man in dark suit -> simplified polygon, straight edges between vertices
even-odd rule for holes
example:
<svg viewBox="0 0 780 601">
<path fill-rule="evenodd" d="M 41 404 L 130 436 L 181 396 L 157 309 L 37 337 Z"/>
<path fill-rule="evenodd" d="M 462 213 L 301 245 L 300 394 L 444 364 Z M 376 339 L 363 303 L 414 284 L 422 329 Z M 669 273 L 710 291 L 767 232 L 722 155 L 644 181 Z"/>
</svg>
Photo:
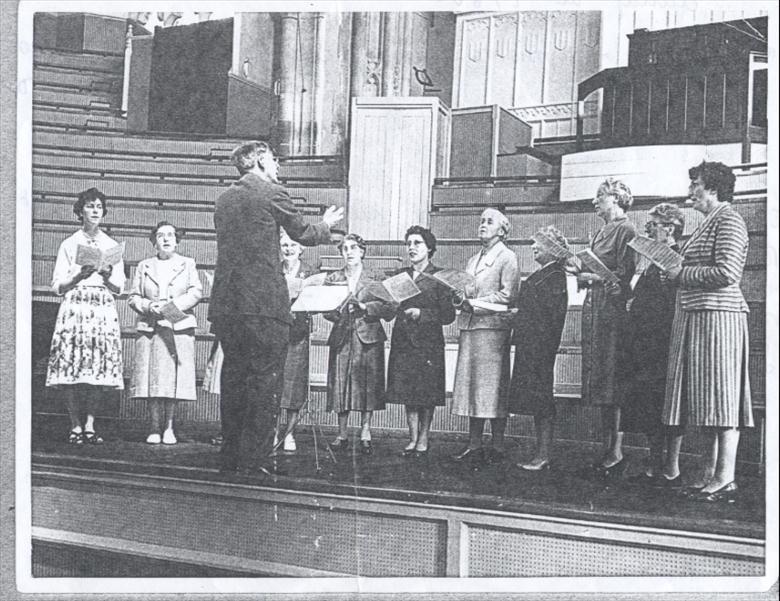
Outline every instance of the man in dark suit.
<svg viewBox="0 0 780 601">
<path fill-rule="evenodd" d="M 208 318 L 224 352 L 224 360 L 221 376 L 221 409 L 223 441 L 220 460 L 221 471 L 269 471 L 264 464 L 270 455 L 283 381 L 283 376 L 291 319 L 288 289 L 280 264 L 279 227 L 283 227 L 291 238 L 306 246 L 330 242 L 330 227 L 342 219 L 344 209 L 331 207 L 326 210 L 320 223 L 308 226 L 277 179 L 278 161 L 269 145 L 264 142 L 248 142 L 233 150 L 232 160 L 242 177 L 217 199 L 214 218 L 218 254 Z"/>
</svg>

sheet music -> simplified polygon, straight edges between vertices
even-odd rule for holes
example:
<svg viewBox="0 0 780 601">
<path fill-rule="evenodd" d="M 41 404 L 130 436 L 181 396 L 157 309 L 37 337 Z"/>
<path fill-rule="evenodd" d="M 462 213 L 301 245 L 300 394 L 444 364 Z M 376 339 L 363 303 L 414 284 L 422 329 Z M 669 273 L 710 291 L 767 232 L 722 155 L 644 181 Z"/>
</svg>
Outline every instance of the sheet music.
<svg viewBox="0 0 780 601">
<path fill-rule="evenodd" d="M 93 266 L 99 271 L 105 267 L 110 267 L 120 262 L 123 256 L 126 243 L 122 242 L 105 251 L 101 251 L 100 249 L 90 246 L 78 244 L 77 249 L 75 263 L 82 266 L 88 265 Z"/>
<path fill-rule="evenodd" d="M 179 322 L 187 318 L 187 314 L 181 311 L 173 302 L 174 301 L 170 301 L 162 306 L 160 310 L 163 318 L 169 321 L 174 324 Z"/>
<path fill-rule="evenodd" d="M 452 291 L 464 291 L 467 287 L 475 284 L 475 280 L 474 276 L 465 271 L 453 269 L 444 269 L 432 274 L 428 274 L 421 271 L 421 275 L 434 279 L 445 286 Z"/>
<path fill-rule="evenodd" d="M 608 269 L 598 257 L 588 248 L 577 252 L 575 256 L 580 260 L 583 266 L 583 270 L 590 272 L 598 276 L 606 282 L 618 284 L 620 280 L 612 271 Z"/>
<path fill-rule="evenodd" d="M 338 310 L 350 296 L 350 292 L 348 286 L 336 285 L 330 285 L 326 286 L 311 286 L 303 287 L 300 294 L 291 307 L 291 311 L 296 312 L 305 312 L 318 313 Z"/>
<path fill-rule="evenodd" d="M 681 265 L 684 258 L 668 246 L 668 244 L 654 240 L 648 237 L 639 235 L 630 241 L 627 245 L 643 256 L 646 257 L 662 270 L 669 271 Z"/>
<path fill-rule="evenodd" d="M 508 312 L 509 309 L 507 305 L 498 303 L 483 301 L 476 299 L 469 299 L 468 302 L 470 305 L 476 309 L 480 309 L 488 312 L 497 313 L 501 313 Z"/>
<path fill-rule="evenodd" d="M 400 304 L 400 303 L 421 293 L 420 290 L 412 278 L 406 272 L 402 272 L 386 279 L 381 282 L 382 287 L 388 292 L 392 300 Z"/>
</svg>

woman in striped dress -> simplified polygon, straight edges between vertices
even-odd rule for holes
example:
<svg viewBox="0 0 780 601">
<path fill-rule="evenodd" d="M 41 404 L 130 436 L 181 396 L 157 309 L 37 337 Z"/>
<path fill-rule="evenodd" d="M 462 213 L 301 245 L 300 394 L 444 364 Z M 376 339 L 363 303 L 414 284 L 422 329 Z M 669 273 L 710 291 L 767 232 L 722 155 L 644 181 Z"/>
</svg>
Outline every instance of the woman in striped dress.
<svg viewBox="0 0 780 601">
<path fill-rule="evenodd" d="M 704 428 L 707 438 L 707 452 L 701 478 L 690 487 L 691 498 L 710 502 L 734 500 L 737 487 L 734 474 L 740 427 L 753 427 L 753 421 L 748 371 L 748 344 L 747 305 L 739 287 L 748 250 L 748 233 L 742 217 L 731 207 L 735 178 L 729 167 L 717 162 L 703 162 L 689 170 L 690 182 L 689 195 L 694 209 L 704 214 L 705 218 L 682 248 L 683 265 L 668 272 L 667 277 L 678 285 L 675 317 L 673 322 L 663 417 L 664 423 L 670 426 L 694 425 Z"/>
</svg>

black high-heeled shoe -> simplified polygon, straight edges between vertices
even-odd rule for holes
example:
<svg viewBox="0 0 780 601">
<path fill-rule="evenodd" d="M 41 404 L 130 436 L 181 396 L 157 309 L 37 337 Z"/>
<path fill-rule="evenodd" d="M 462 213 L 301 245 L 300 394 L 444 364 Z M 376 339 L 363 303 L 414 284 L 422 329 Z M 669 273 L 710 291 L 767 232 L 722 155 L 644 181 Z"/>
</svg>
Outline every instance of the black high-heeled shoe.
<svg viewBox="0 0 780 601">
<path fill-rule="evenodd" d="M 467 446 L 463 448 L 451 457 L 456 461 L 463 461 L 467 459 L 474 459 L 478 458 L 481 453 L 482 449 L 481 447 L 471 448 Z"/>
<path fill-rule="evenodd" d="M 622 477 L 627 466 L 627 462 L 625 457 L 613 465 L 609 466 L 597 465 L 593 467 L 593 472 L 594 476 L 604 479 L 613 479 Z"/>
<path fill-rule="evenodd" d="M 360 449 L 362 454 L 369 455 L 373 453 L 372 441 L 368 440 L 360 440 Z"/>
<path fill-rule="evenodd" d="M 730 503 L 734 503 L 736 500 L 736 495 L 738 488 L 736 482 L 733 481 L 726 484 L 717 490 L 709 492 L 701 491 L 696 495 L 689 497 L 693 500 L 702 502 L 713 503 L 721 502 Z"/>
</svg>

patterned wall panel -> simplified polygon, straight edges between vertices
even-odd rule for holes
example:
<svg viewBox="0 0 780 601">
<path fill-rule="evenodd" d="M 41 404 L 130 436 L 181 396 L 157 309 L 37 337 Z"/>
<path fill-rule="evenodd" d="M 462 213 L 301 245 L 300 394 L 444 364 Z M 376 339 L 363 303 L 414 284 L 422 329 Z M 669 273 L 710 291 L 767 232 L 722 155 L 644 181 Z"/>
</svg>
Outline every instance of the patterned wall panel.
<svg viewBox="0 0 780 601">
<path fill-rule="evenodd" d="M 457 106 L 475 106 L 488 103 L 486 97 L 486 89 L 488 78 L 488 70 L 491 17 L 482 18 L 469 20 L 463 24 L 460 61 L 455 62 L 460 65 L 460 88 L 457 92 Z"/>
<path fill-rule="evenodd" d="M 505 107 L 512 106 L 515 100 L 516 80 L 518 76 L 516 66 L 516 52 L 518 32 L 518 13 L 504 14 L 492 17 L 492 42 L 490 50 L 491 60 L 489 78 L 489 103 Z"/>
<path fill-rule="evenodd" d="M 543 104 L 544 71 L 546 52 L 546 13 L 539 11 L 524 11 L 519 13 L 520 27 L 520 33 L 517 57 L 517 75 L 519 82 L 517 93 L 513 106 L 531 106 Z"/>
</svg>

